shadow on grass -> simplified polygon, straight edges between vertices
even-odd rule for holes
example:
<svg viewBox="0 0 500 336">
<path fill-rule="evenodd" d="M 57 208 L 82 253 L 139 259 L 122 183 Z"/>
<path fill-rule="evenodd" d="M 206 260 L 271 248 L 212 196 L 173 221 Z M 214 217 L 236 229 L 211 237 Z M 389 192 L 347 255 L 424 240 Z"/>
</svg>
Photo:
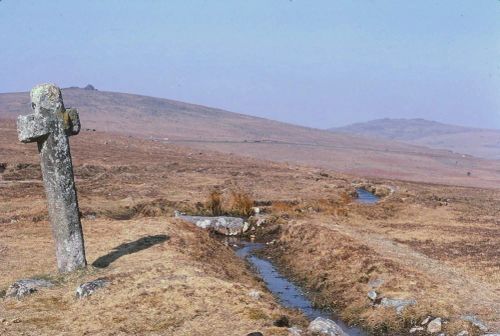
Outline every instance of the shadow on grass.
<svg viewBox="0 0 500 336">
<path fill-rule="evenodd" d="M 93 262 L 92 266 L 99 268 L 105 268 L 122 256 L 135 253 L 166 241 L 170 238 L 166 235 L 154 235 L 152 236 L 143 237 L 135 241 L 129 243 L 125 243 L 120 245 L 116 247 L 109 253 L 105 255 L 100 257 Z"/>
</svg>

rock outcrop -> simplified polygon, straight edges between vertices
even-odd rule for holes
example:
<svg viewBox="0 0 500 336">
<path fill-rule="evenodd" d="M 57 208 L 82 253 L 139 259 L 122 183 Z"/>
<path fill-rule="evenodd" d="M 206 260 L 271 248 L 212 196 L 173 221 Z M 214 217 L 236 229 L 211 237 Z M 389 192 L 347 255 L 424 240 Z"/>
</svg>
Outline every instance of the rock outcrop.
<svg viewBox="0 0 500 336">
<path fill-rule="evenodd" d="M 104 287 L 109 284 L 109 281 L 108 281 L 104 279 L 98 279 L 82 284 L 76 290 L 76 297 L 79 298 L 83 298 L 91 295 L 97 290 Z"/>
<path fill-rule="evenodd" d="M 427 327 L 427 332 L 432 333 L 436 333 L 440 332 L 442 327 L 442 322 L 440 317 L 434 319 L 430 322 L 429 323 Z"/>
<path fill-rule="evenodd" d="M 214 217 L 202 216 L 193 216 L 181 214 L 180 212 L 176 211 L 175 213 L 175 217 L 192 223 L 201 228 L 211 230 L 215 232 L 223 235 L 230 236 L 240 235 L 246 232 L 249 228 L 249 224 L 242 219 L 238 217 L 218 216 Z"/>
<path fill-rule="evenodd" d="M 36 292 L 40 288 L 49 288 L 54 286 L 54 283 L 47 280 L 39 279 L 23 279 L 15 282 L 7 289 L 5 297 L 19 298 L 18 299 Z"/>
<path fill-rule="evenodd" d="M 416 300 L 412 299 L 406 299 L 408 300 L 400 299 L 395 299 L 383 298 L 380 303 L 381 306 L 388 307 L 393 307 L 395 308 L 397 313 L 401 314 L 404 308 L 408 306 L 411 306 L 416 304 Z"/>
</svg>

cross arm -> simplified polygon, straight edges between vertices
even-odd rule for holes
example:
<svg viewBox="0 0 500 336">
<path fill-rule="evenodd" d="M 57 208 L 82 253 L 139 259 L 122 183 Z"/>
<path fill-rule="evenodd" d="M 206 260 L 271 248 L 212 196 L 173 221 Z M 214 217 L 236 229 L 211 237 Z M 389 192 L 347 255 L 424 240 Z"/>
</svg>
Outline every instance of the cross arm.
<svg viewBox="0 0 500 336">
<path fill-rule="evenodd" d="M 34 142 L 38 141 L 41 137 L 48 135 L 50 132 L 50 128 L 49 121 L 44 116 L 36 114 L 31 114 L 29 115 L 22 115 L 18 117 L 17 121 L 17 125 L 18 137 L 21 142 L 25 143 Z"/>
</svg>

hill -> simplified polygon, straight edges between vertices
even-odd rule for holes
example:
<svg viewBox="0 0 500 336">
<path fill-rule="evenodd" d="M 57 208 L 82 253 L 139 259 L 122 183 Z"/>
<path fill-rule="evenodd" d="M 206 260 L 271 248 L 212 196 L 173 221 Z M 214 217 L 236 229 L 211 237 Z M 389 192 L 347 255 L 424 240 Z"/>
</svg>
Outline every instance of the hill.
<svg viewBox="0 0 500 336">
<path fill-rule="evenodd" d="M 416 145 L 425 146 L 440 149 L 447 149 L 456 152 L 491 159 L 500 159 L 500 130 L 486 129 L 482 129 L 445 124 L 433 121 L 422 119 L 392 119 L 384 118 L 361 123 L 356 123 L 343 127 L 329 129 L 333 132 L 347 134 L 356 135 L 401 141 Z"/>
<path fill-rule="evenodd" d="M 500 186 L 500 179 L 497 173 L 500 168 L 500 163 L 468 157 L 446 151 L 411 145 L 392 140 L 380 139 L 375 140 L 355 135 L 343 134 L 293 125 L 202 106 L 170 100 L 130 94 L 98 91 L 93 89 L 68 88 L 63 90 L 65 105 L 78 108 L 84 129 L 91 129 L 166 142 L 186 145 L 193 148 L 214 150 L 270 160 L 334 169 L 341 172 L 359 175 L 463 185 L 490 187 Z M 29 94 L 25 92 L 0 94 L 0 119 L 12 120 L 19 114 L 29 113 Z"/>
</svg>

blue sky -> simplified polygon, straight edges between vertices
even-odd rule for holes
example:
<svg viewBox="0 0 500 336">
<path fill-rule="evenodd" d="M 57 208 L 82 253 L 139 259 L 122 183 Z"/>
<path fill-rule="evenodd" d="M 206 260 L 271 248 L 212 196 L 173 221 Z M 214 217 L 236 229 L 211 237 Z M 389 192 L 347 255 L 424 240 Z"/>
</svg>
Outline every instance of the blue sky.
<svg viewBox="0 0 500 336">
<path fill-rule="evenodd" d="M 417 1 L 385 0 L 311 0 L 113 1 L 1 0 L 0 5 L 0 92 L 26 91 L 39 82 L 53 82 L 63 87 L 93 85 L 100 90 L 127 92 L 181 100 L 313 127 L 324 128 L 384 117 L 425 118 L 451 123 L 500 129 L 500 0 L 421 0 Z"/>
</svg>

